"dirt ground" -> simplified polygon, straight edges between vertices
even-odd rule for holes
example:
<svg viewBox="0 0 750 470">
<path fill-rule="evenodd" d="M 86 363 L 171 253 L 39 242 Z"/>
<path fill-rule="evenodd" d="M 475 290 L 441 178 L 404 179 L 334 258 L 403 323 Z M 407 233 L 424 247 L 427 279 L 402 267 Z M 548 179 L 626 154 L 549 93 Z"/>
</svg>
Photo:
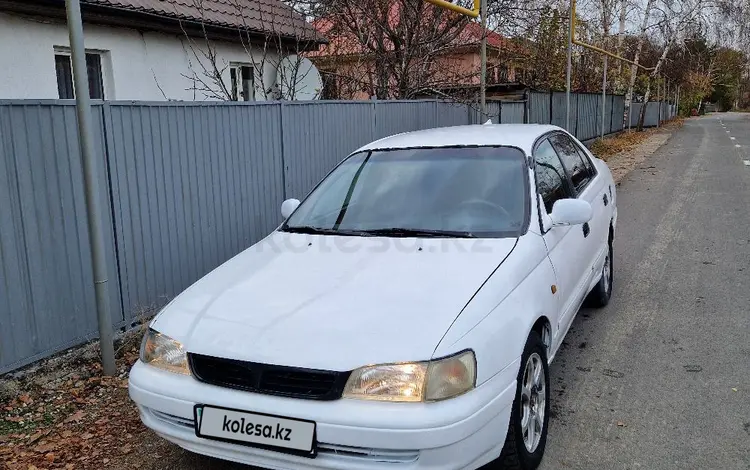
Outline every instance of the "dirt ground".
<svg viewBox="0 0 750 470">
<path fill-rule="evenodd" d="M 141 425 L 136 408 L 129 399 L 127 389 L 129 368 L 138 358 L 140 331 L 130 331 L 117 344 L 118 377 L 103 377 L 98 362 L 98 348 L 94 343 L 70 351 L 21 371 L 0 378 L 0 468 L 11 470 L 74 469 L 152 469 L 177 468 L 173 464 L 180 461 L 185 451 L 157 437 Z M 640 133 L 624 133 L 593 145 L 593 152 L 607 160 L 618 183 L 631 170 L 641 163 L 667 141 L 674 130 L 683 124 L 680 120 L 661 128 Z M 217 467 L 216 460 L 202 460 L 201 468 Z"/>
</svg>

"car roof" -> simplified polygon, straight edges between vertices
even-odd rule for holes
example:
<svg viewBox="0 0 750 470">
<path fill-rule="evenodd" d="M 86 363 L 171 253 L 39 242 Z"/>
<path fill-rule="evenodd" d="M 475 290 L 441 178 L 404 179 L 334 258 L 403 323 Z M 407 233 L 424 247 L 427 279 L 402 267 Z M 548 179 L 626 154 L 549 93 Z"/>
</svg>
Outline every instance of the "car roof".
<svg viewBox="0 0 750 470">
<path fill-rule="evenodd" d="M 546 133 L 562 129 L 558 126 L 535 124 L 490 124 L 485 125 L 468 125 L 436 128 L 403 133 L 380 139 L 362 147 L 357 151 L 428 147 L 475 146 L 511 146 L 520 148 L 530 155 L 534 144 L 539 137 Z"/>
</svg>

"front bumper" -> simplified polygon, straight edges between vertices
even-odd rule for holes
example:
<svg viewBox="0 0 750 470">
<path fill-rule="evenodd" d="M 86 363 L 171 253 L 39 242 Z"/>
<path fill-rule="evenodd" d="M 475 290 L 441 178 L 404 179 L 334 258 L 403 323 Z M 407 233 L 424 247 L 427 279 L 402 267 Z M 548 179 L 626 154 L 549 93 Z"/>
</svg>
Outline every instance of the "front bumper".
<svg viewBox="0 0 750 470">
<path fill-rule="evenodd" d="M 190 451 L 219 458 L 276 470 L 299 469 L 377 470 L 382 469 L 407 470 L 441 470 L 476 469 L 498 456 L 505 440 L 516 386 L 515 381 L 509 383 L 507 377 L 514 374 L 501 373 L 465 395 L 443 402 L 423 404 L 375 402 L 342 399 L 328 402 L 294 399 L 249 393 L 205 384 L 192 378 L 158 370 L 138 361 L 130 373 L 129 394 L 138 407 L 144 424 L 163 437 Z M 317 423 L 318 457 L 312 459 L 240 445 L 198 438 L 194 432 L 193 409 L 195 404 L 206 404 L 313 421 Z M 518 362 L 510 365 L 508 371 L 517 370 Z"/>
</svg>

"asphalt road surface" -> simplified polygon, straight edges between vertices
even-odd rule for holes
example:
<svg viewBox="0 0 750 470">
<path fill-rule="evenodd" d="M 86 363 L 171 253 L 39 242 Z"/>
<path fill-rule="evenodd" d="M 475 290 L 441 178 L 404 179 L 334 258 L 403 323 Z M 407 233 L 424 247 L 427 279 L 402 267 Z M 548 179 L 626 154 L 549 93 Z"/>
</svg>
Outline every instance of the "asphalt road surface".
<svg viewBox="0 0 750 470">
<path fill-rule="evenodd" d="M 552 399 L 550 434 L 542 468 L 546 470 L 567 469 L 750 469 L 750 114 L 720 114 L 688 121 L 662 148 L 625 178 L 618 190 L 620 219 L 615 244 L 615 293 L 607 309 L 581 311 L 551 369 Z M 250 469 L 176 450 L 164 462 L 164 468 Z"/>
<path fill-rule="evenodd" d="M 552 418 L 543 469 L 750 469 L 750 167 L 743 162 L 750 159 L 750 114 L 719 114 L 688 121 L 659 151 L 625 178 L 618 190 L 619 225 L 615 243 L 615 290 L 611 305 L 602 310 L 582 310 L 568 335 L 565 348 L 551 367 Z"/>
</svg>

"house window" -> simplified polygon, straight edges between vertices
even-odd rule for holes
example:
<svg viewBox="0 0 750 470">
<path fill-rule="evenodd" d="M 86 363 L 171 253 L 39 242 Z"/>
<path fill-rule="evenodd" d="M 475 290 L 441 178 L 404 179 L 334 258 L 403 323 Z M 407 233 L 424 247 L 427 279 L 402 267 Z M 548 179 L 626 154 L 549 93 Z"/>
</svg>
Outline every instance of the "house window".
<svg viewBox="0 0 750 470">
<path fill-rule="evenodd" d="M 253 66 L 244 64 L 239 64 L 235 65 L 232 65 L 230 69 L 232 101 L 255 101 L 254 68 Z"/>
<path fill-rule="evenodd" d="M 75 99 L 75 93 L 73 79 L 72 66 L 70 53 L 66 51 L 56 51 L 55 56 L 55 64 L 57 79 L 59 99 Z M 86 52 L 86 59 L 89 87 L 89 94 L 91 99 L 102 100 L 105 98 L 104 93 L 104 83 L 102 71 L 102 66 L 101 53 L 95 52 Z"/>
</svg>

